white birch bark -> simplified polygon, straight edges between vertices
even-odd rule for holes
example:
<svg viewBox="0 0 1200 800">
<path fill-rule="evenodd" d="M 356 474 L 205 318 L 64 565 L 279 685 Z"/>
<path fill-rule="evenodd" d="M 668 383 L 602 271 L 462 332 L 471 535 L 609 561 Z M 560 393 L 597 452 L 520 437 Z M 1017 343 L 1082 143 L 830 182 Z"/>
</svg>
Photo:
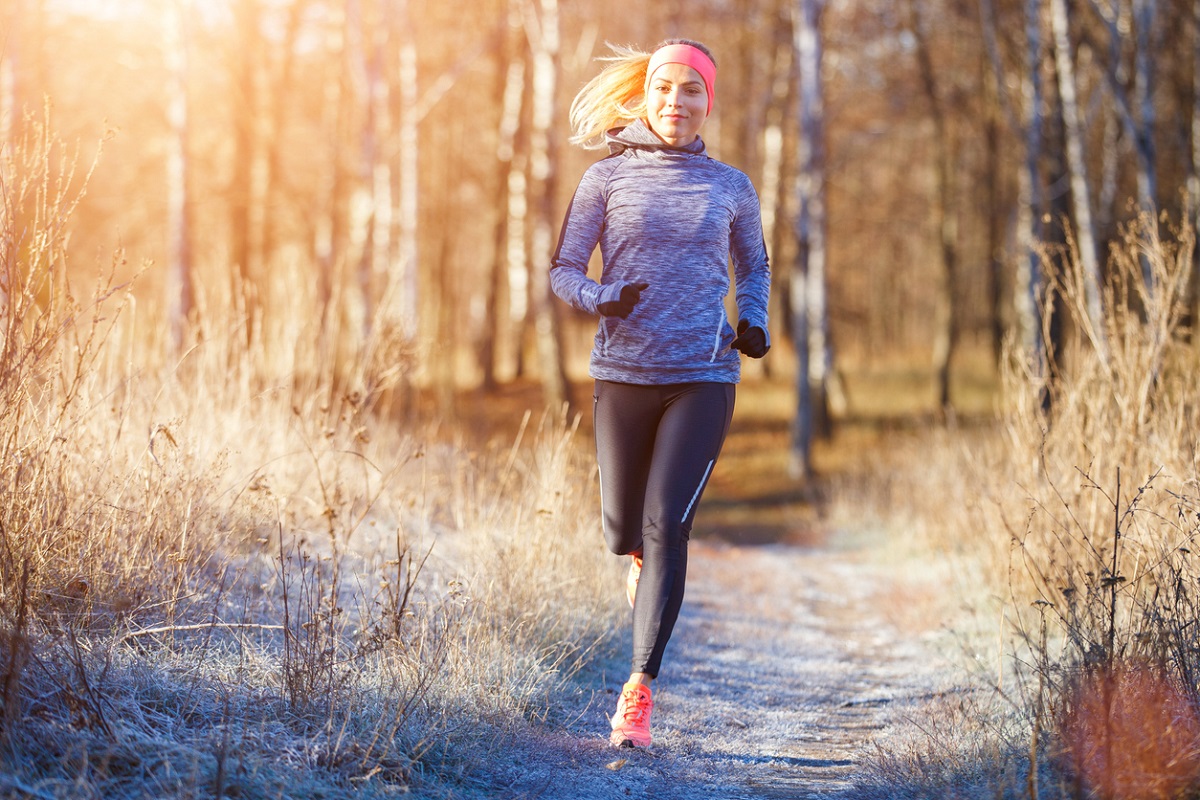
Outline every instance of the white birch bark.
<svg viewBox="0 0 1200 800">
<path fill-rule="evenodd" d="M 373 63 L 370 75 L 369 93 L 374 134 L 378 149 L 371 168 L 372 220 L 371 248 L 372 280 L 377 292 L 382 292 L 380 313 L 389 320 L 393 316 L 391 300 L 395 291 L 390 279 L 396 270 L 392 260 L 394 251 L 391 240 L 393 231 L 392 216 L 395 204 L 392 195 L 392 164 L 388 154 L 393 138 L 391 108 L 391 86 L 385 75 L 390 36 L 395 24 L 391 17 L 393 9 L 389 0 L 382 0 L 379 4 L 380 17 L 376 24 L 372 52 Z"/>
<path fill-rule="evenodd" d="M 500 298 L 509 276 L 509 253 L 513 224 L 510 204 L 513 194 L 510 188 L 514 172 L 518 172 L 516 155 L 517 147 L 517 136 L 521 120 L 522 100 L 525 88 L 525 67 L 522 49 L 502 48 L 497 70 L 501 75 L 501 114 L 497 136 L 497 200 L 495 206 L 496 219 L 493 234 L 493 260 L 489 294 L 487 298 L 485 328 L 480 357 L 485 387 L 494 386 L 496 379 L 499 345 L 504 335 L 513 327 L 501 324 Z M 510 310 L 519 299 L 510 291 L 508 298 Z M 526 299 L 523 285 L 519 303 L 523 313 Z M 523 233 L 517 235 L 523 240 Z"/>
<path fill-rule="evenodd" d="M 794 44 L 798 69 L 800 138 L 796 181 L 797 209 L 794 225 L 799 251 L 790 289 L 793 318 L 793 331 L 798 355 L 797 390 L 798 403 L 792 434 L 791 471 L 798 477 L 804 477 L 811 471 L 811 445 L 816 432 L 825 424 L 828 399 L 828 382 L 832 364 L 825 288 L 826 234 L 823 94 L 821 78 L 822 44 L 820 36 L 820 22 L 826 0 L 796 0 L 793 10 Z"/>
<path fill-rule="evenodd" d="M 1155 135 L 1156 131 L 1156 114 L 1153 98 L 1153 89 L 1155 82 L 1155 52 L 1158 42 L 1157 32 L 1158 0 L 1133 0 L 1136 51 L 1135 55 L 1134 98 L 1139 114 L 1138 148 L 1143 155 L 1138 176 L 1139 201 L 1144 211 L 1153 212 L 1157 209 L 1157 183 Z"/>
<path fill-rule="evenodd" d="M 1025 106 L 1025 158 L 1018 184 L 1018 235 L 1020 247 L 1014 298 L 1021 341 L 1035 379 L 1044 379 L 1046 375 L 1046 352 L 1042 321 L 1043 279 L 1037 247 L 1041 239 L 1042 194 L 1038 162 L 1041 156 L 1044 100 L 1041 72 L 1043 47 L 1041 23 L 1040 0 L 1025 0 L 1026 55 L 1022 89 Z"/>
<path fill-rule="evenodd" d="M 1089 326 L 1087 333 L 1098 355 L 1106 365 L 1109 360 L 1108 345 L 1102 307 L 1102 279 L 1093 220 L 1089 179 L 1084 149 L 1082 125 L 1078 106 L 1075 71 L 1071 47 L 1066 0 L 1050 0 L 1050 22 L 1054 40 L 1055 62 L 1064 128 L 1069 176 L 1086 313 Z"/>
<path fill-rule="evenodd" d="M 400 26 L 397 85 L 399 96 L 397 126 L 397 156 L 396 169 L 399 177 L 394 210 L 392 217 L 396 227 L 394 236 L 396 252 L 393 281 L 396 290 L 398 320 L 402 334 L 411 340 L 417 335 L 419 319 L 419 256 L 418 235 L 419 213 L 419 146 L 417 105 L 418 101 L 418 61 L 417 44 L 408 0 L 396 0 L 395 12 Z"/>
<path fill-rule="evenodd" d="M 1132 17 L 1123 16 L 1122 5 L 1114 6 L 1100 0 L 1091 0 L 1091 6 L 1108 29 L 1109 63 L 1106 70 L 1109 86 L 1123 126 L 1133 144 L 1137 161 L 1138 202 L 1144 211 L 1152 212 L 1156 209 L 1157 181 L 1155 143 L 1156 114 L 1153 103 L 1155 51 L 1159 43 L 1157 0 L 1132 0 Z M 1128 48 L 1124 31 L 1134 30 L 1134 55 L 1133 98 L 1129 97 L 1125 87 L 1126 70 L 1122 63 L 1122 52 Z"/>
<path fill-rule="evenodd" d="M 548 406 L 557 407 L 568 402 L 569 396 L 555 310 L 557 305 L 551 302 L 548 272 L 553 253 L 554 230 L 555 182 L 558 171 L 556 137 L 551 134 L 558 107 L 557 99 L 560 58 L 560 28 L 558 0 L 531 0 L 526 9 L 526 24 L 532 49 L 533 85 L 529 167 L 531 204 L 533 215 L 530 245 L 531 281 L 535 334 L 545 397 Z"/>
</svg>

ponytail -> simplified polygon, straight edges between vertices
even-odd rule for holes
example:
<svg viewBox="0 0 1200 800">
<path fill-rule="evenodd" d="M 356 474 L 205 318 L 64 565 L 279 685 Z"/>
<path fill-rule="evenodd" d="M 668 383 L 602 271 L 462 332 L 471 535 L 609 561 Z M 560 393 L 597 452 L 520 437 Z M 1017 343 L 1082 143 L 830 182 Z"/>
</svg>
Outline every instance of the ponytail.
<svg viewBox="0 0 1200 800">
<path fill-rule="evenodd" d="M 571 105 L 569 115 L 572 132 L 569 142 L 590 149 L 598 149 L 604 146 L 604 135 L 611 128 L 630 123 L 646 115 L 644 88 L 647 68 L 651 55 L 630 47 L 608 44 L 614 54 L 598 59 L 609 63 L 578 92 Z"/>
</svg>

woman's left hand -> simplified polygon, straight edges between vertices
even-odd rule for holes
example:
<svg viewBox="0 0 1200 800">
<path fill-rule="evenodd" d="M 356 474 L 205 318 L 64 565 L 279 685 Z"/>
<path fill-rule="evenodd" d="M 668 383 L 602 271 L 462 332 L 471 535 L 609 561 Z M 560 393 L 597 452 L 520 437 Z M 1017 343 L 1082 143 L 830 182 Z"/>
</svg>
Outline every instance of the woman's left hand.
<svg viewBox="0 0 1200 800">
<path fill-rule="evenodd" d="M 738 324 L 737 332 L 738 336 L 731 344 L 731 348 L 740 351 L 749 357 L 759 359 L 765 356 L 771 346 L 767 343 L 765 331 L 761 327 L 755 326 L 751 327 L 747 320 L 743 319 Z"/>
</svg>

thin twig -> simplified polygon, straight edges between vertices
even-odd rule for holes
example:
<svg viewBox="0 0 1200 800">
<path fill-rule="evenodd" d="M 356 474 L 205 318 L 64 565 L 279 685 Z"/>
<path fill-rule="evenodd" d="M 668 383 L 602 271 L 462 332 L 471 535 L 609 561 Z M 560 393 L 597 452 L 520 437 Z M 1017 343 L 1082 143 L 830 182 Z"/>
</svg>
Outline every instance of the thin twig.
<svg viewBox="0 0 1200 800">
<path fill-rule="evenodd" d="M 133 631 L 128 631 L 122 635 L 118 641 L 120 643 L 132 638 L 167 633 L 206 630 L 217 628 L 229 630 L 251 629 L 262 630 L 283 630 L 286 626 L 273 624 L 237 623 L 228 623 L 210 622 L 194 624 L 161 626 Z"/>
</svg>

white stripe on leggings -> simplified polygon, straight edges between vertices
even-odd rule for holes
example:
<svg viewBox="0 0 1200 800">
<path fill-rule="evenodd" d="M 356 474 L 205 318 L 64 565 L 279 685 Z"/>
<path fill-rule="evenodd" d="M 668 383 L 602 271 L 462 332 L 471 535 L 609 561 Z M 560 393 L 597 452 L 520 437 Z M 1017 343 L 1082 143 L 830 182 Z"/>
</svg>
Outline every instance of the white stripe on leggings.
<svg viewBox="0 0 1200 800">
<path fill-rule="evenodd" d="M 681 521 L 684 522 L 690 514 L 693 507 L 698 499 L 715 464 L 715 459 L 710 461 L 701 480 L 686 509 Z"/>
</svg>

